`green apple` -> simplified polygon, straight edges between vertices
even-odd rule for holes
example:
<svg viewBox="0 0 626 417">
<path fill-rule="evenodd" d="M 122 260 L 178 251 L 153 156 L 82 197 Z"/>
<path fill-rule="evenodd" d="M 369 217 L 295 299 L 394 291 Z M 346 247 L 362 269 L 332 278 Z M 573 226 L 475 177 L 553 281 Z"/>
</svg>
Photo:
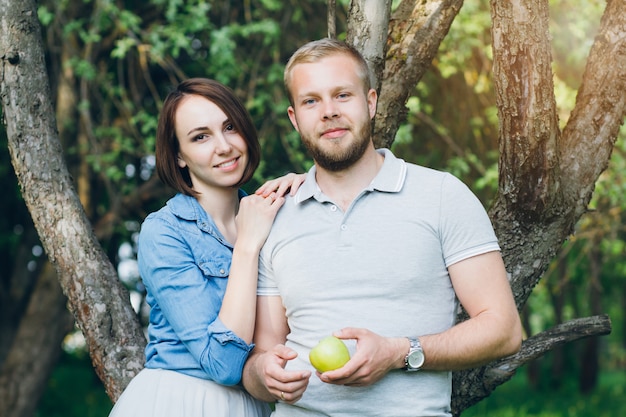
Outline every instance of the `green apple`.
<svg viewBox="0 0 626 417">
<path fill-rule="evenodd" d="M 324 338 L 310 351 L 309 358 L 312 365 L 321 373 L 337 369 L 346 364 L 350 358 L 350 354 L 347 347 L 342 340 L 334 336 L 329 336 Z"/>
</svg>

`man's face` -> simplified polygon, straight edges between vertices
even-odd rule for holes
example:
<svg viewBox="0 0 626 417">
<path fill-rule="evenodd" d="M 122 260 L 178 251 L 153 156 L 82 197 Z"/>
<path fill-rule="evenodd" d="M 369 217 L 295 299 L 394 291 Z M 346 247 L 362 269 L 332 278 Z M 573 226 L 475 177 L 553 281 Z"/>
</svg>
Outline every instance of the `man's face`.
<svg viewBox="0 0 626 417">
<path fill-rule="evenodd" d="M 365 94 L 362 81 L 357 74 L 357 65 L 351 57 L 341 54 L 336 54 L 313 63 L 299 64 L 294 67 L 291 79 L 291 88 L 294 104 L 288 111 L 291 122 L 300 135 L 305 146 L 320 167 L 330 171 L 341 171 L 351 166 L 360 159 L 371 142 L 371 120 L 375 114 L 377 96 L 375 90 L 371 89 Z"/>
</svg>

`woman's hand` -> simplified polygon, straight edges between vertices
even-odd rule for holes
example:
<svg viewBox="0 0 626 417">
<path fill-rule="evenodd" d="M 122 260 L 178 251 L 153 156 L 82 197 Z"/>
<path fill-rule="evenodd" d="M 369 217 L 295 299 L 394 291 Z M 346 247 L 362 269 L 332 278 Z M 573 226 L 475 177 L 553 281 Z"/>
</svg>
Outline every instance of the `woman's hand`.
<svg viewBox="0 0 626 417">
<path fill-rule="evenodd" d="M 236 243 L 240 248 L 246 247 L 255 251 L 259 250 L 265 241 L 278 211 L 285 201 L 284 197 L 279 196 L 275 193 L 271 193 L 266 197 L 259 195 L 250 195 L 241 199 L 238 213 L 236 217 L 237 231 L 238 236 Z"/>
<path fill-rule="evenodd" d="M 275 192 L 277 196 L 283 196 L 287 194 L 288 191 L 291 196 L 293 196 L 305 180 L 307 174 L 301 174 L 289 173 L 281 177 L 268 181 L 259 188 L 255 193 L 256 195 L 260 195 L 267 198 L 271 193 Z"/>
</svg>

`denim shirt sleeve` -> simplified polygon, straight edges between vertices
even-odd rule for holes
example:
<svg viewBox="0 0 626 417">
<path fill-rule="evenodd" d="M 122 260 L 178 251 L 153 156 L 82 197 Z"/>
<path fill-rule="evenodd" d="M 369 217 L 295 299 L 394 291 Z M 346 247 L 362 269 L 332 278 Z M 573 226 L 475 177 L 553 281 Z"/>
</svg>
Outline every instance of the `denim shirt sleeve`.
<svg viewBox="0 0 626 417">
<path fill-rule="evenodd" d="M 160 217 L 149 218 L 144 223 L 140 234 L 138 259 L 141 276 L 154 304 L 152 308 L 162 312 L 162 318 L 155 324 L 151 323 L 158 338 L 163 336 L 165 343 L 175 344 L 181 342 L 193 357 L 209 379 L 224 385 L 234 385 L 240 382 L 244 364 L 253 346 L 248 344 L 225 326 L 218 318 L 229 270 L 211 271 L 211 265 L 198 265 L 198 251 L 214 251 L 217 258 L 221 257 L 221 265 L 230 265 L 231 252 L 215 239 L 209 238 L 197 228 L 187 228 Z M 223 276 L 210 276 L 212 271 Z M 207 242 L 215 246 L 207 248 Z"/>
</svg>

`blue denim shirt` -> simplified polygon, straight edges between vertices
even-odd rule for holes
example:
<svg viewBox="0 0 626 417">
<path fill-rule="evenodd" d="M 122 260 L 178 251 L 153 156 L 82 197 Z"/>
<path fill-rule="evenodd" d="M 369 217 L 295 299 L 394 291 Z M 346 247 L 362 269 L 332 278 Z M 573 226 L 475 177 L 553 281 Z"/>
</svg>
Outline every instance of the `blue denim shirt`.
<svg viewBox="0 0 626 417">
<path fill-rule="evenodd" d="M 200 378 L 212 380 L 224 385 L 234 385 L 240 382 L 244 364 L 252 347 L 226 327 L 218 318 L 230 270 L 233 247 L 225 239 L 196 199 L 182 194 L 177 194 L 160 210 L 149 215 L 142 225 L 138 246 L 138 261 L 140 274 L 147 291 L 146 301 L 151 308 L 148 332 L 149 341 L 146 347 L 146 367 L 172 370 Z M 245 193 L 240 190 L 240 199 Z"/>
</svg>

